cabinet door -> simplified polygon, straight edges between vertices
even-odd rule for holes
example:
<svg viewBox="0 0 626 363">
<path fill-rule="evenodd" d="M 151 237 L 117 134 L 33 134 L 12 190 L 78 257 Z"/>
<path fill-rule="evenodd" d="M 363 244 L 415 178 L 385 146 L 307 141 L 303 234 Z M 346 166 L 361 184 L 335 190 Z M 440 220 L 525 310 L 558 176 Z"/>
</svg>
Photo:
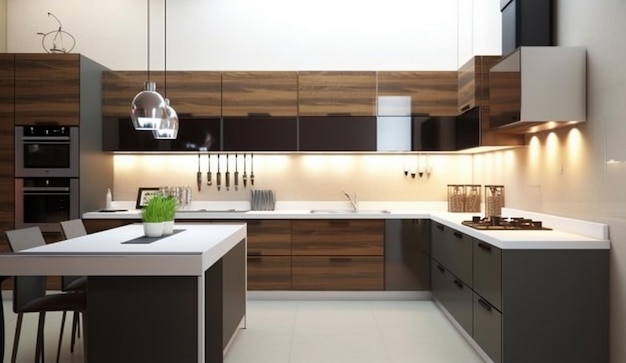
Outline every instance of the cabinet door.
<svg viewBox="0 0 626 363">
<path fill-rule="evenodd" d="M 489 69 L 502 57 L 496 56 L 475 56 L 461 67 L 458 72 L 458 102 L 459 112 L 464 112 L 476 106 L 488 106 L 489 96 Z"/>
<path fill-rule="evenodd" d="M 474 293 L 473 314 L 473 338 L 476 342 L 489 356 L 495 363 L 502 363 L 502 321 L 503 315 L 485 299 Z"/>
<path fill-rule="evenodd" d="M 223 121 L 223 151 L 248 151 L 252 152 L 265 151 L 297 151 L 298 136 L 297 135 L 298 129 L 297 118 L 293 117 L 225 117 Z"/>
<path fill-rule="evenodd" d="M 305 71 L 298 74 L 298 112 L 300 116 L 350 115 L 355 116 L 376 116 L 376 73 L 365 71 L 348 72 L 344 71 Z"/>
<path fill-rule="evenodd" d="M 263 256 L 274 255 L 291 256 L 291 221 L 281 220 L 250 220 L 246 222 L 248 235 L 247 241 L 248 247 L 248 255 Z"/>
<path fill-rule="evenodd" d="M 384 287 L 384 262 L 382 256 L 294 256 L 292 259 L 292 288 L 295 290 L 382 290 Z"/>
<path fill-rule="evenodd" d="M 44 123 L 49 123 L 72 126 L 78 126 L 80 122 L 80 56 L 76 54 L 15 54 L 15 125 L 30 125 Z"/>
<path fill-rule="evenodd" d="M 299 118 L 299 151 L 377 151 L 377 126 L 375 117 L 332 116 L 324 117 L 303 116 Z"/>
<path fill-rule="evenodd" d="M 445 306 L 448 311 L 463 328 L 468 334 L 472 335 L 473 329 L 473 292 L 469 286 L 464 283 L 457 277 L 450 273 L 446 270 L 444 285 L 445 284 L 444 290 L 449 291 Z"/>
<path fill-rule="evenodd" d="M 223 72 L 222 77 L 223 97 L 222 106 L 223 116 L 250 116 L 259 115 L 282 116 L 297 116 L 297 84 L 298 80 L 296 72 L 283 72 L 273 71 L 271 72 Z"/>
<path fill-rule="evenodd" d="M 450 116 L 458 114 L 458 82 L 457 71 L 384 71 L 378 73 L 377 112 L 378 116 L 400 116 L 411 115 Z M 408 104 L 409 112 L 405 111 Z"/>
<path fill-rule="evenodd" d="M 249 255 L 247 258 L 248 290 L 291 290 L 291 256 L 271 256 Z M 248 240 L 250 240 L 251 234 L 248 234 Z"/>
<path fill-rule="evenodd" d="M 145 82 L 149 80 L 156 83 L 157 92 L 162 93 L 164 86 L 164 81 L 162 73 L 142 71 L 104 71 L 102 75 L 102 112 L 104 117 L 122 117 L 126 118 L 130 117 L 130 109 L 132 101 L 136 95 L 144 89 Z"/>
<path fill-rule="evenodd" d="M 165 75 L 161 72 L 156 73 L 156 77 L 163 77 L 163 91 L 162 95 L 170 100 L 170 104 L 177 112 L 179 118 L 198 117 L 221 117 L 222 95 L 221 73 L 208 71 L 167 71 Z"/>
<path fill-rule="evenodd" d="M 474 239 L 473 258 L 473 287 L 475 291 L 492 305 L 500 311 L 502 311 L 502 268 L 501 251 L 500 249 L 480 240 Z"/>
<path fill-rule="evenodd" d="M 14 229 L 14 89 L 15 85 L 14 70 L 14 54 L 0 53 L 0 228 L 3 230 L 10 230 Z M 10 252 L 7 244 L 0 245 L 0 251 L 5 252 Z"/>
<path fill-rule="evenodd" d="M 432 256 L 448 270 L 472 288 L 473 242 L 471 237 L 448 227 L 442 225 L 433 221 L 431 245 L 432 251 Z"/>
<path fill-rule="evenodd" d="M 384 220 L 360 220 L 333 219 L 329 220 L 292 220 L 292 247 L 294 255 L 313 255 L 322 256 L 335 255 L 358 256 L 382 256 L 384 241 Z"/>
</svg>

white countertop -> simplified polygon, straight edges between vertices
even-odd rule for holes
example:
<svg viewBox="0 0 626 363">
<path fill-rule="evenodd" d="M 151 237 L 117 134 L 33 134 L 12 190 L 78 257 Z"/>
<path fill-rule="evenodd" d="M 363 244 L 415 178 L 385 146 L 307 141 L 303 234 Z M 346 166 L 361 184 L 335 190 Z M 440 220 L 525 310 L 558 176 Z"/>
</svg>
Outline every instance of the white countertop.
<svg viewBox="0 0 626 363">
<path fill-rule="evenodd" d="M 502 209 L 503 216 L 518 217 L 522 216 L 542 221 L 544 226 L 552 230 L 478 230 L 462 225 L 462 221 L 468 220 L 481 213 L 446 213 L 447 203 L 437 202 L 359 202 L 359 213 L 351 212 L 348 202 L 278 202 L 275 211 L 250 211 L 246 202 L 229 204 L 198 203 L 176 214 L 176 219 L 219 220 L 287 219 L 430 219 L 503 249 L 610 249 L 608 225 L 592 222 L 507 208 Z M 141 219 L 141 210 L 130 209 L 124 212 L 90 212 L 83 215 L 83 219 Z M 330 213 L 311 213 L 311 210 L 330 211 Z"/>
<path fill-rule="evenodd" d="M 185 276 L 192 275 L 199 276 L 238 243 L 247 236 L 246 224 L 231 224 L 175 224 L 175 229 L 183 231 L 146 244 L 128 244 L 122 243 L 145 235 L 142 224 L 133 224 L 43 246 L 12 253 L 0 254 L 0 275 L 140 275 L 181 275 Z"/>
</svg>

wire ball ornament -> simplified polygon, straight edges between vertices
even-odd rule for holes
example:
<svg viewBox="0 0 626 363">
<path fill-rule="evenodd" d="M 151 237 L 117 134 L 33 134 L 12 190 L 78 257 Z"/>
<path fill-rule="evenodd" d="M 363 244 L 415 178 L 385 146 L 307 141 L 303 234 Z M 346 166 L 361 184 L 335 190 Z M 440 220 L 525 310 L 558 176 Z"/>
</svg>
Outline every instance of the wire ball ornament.
<svg viewBox="0 0 626 363">
<path fill-rule="evenodd" d="M 62 29 L 62 25 L 59 19 L 55 15 L 48 11 L 48 17 L 53 17 L 57 22 L 59 24 L 58 29 L 47 32 L 39 32 L 36 34 L 42 36 L 42 40 L 41 42 L 42 46 L 47 53 L 67 53 L 71 52 L 74 48 L 76 43 L 74 37 L 69 33 L 63 30 Z"/>
</svg>

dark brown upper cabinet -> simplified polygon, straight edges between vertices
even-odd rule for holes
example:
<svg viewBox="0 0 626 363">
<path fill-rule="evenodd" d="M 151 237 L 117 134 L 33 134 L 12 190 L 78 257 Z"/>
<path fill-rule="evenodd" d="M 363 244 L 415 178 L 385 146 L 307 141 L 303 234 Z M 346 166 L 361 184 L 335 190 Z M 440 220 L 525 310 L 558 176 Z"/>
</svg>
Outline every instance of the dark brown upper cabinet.
<svg viewBox="0 0 626 363">
<path fill-rule="evenodd" d="M 452 116 L 458 114 L 458 77 L 456 71 L 380 71 L 378 75 L 378 93 L 377 112 L 378 116 L 404 116 L 409 115 Z"/>
<path fill-rule="evenodd" d="M 458 110 L 461 114 L 477 106 L 488 106 L 489 98 L 489 69 L 498 62 L 502 58 L 499 56 L 475 56 L 461 67 L 458 72 Z"/>
<path fill-rule="evenodd" d="M 223 72 L 222 77 L 222 113 L 224 117 L 257 116 L 297 116 L 298 94 L 298 81 L 297 72 L 281 71 L 251 71 L 249 72 Z"/>
<path fill-rule="evenodd" d="M 376 116 L 376 72 L 364 71 L 303 71 L 298 73 L 298 112 L 300 116 Z"/>
<path fill-rule="evenodd" d="M 14 54 L 0 53 L 0 228 L 3 230 L 10 230 L 14 228 L 14 118 L 14 93 L 15 81 L 14 76 L 15 58 Z M 0 252 L 9 252 L 8 244 L 0 243 Z"/>
<path fill-rule="evenodd" d="M 74 126 L 78 126 L 80 122 L 80 109 L 81 75 L 80 70 L 81 56 L 77 54 L 15 54 L 15 125 L 24 125 L 43 124 L 47 123 Z"/>
<path fill-rule="evenodd" d="M 130 113 L 130 106 L 135 95 L 143 89 L 145 82 L 149 80 L 156 83 L 157 91 L 163 96 L 169 99 L 171 105 L 180 117 L 221 117 L 221 73 L 217 72 L 203 71 L 157 71 L 150 72 L 144 71 L 105 71 L 103 75 L 103 107 L 102 112 L 104 117 L 128 117 Z"/>
</svg>

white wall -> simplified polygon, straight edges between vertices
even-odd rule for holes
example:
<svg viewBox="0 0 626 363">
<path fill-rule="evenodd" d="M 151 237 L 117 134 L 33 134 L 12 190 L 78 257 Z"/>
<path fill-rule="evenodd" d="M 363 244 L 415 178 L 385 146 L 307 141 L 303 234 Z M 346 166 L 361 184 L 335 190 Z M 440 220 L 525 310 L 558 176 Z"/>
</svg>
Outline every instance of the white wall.
<svg viewBox="0 0 626 363">
<path fill-rule="evenodd" d="M 167 69 L 188 69 L 325 70 L 378 70 L 393 69 L 456 70 L 458 63 L 457 1 L 463 0 L 326 0 L 179 0 L 167 2 Z M 8 52 L 41 52 L 41 38 L 35 34 L 56 29 L 57 23 L 46 15 L 52 11 L 61 21 L 64 29 L 78 40 L 75 50 L 113 69 L 120 70 L 147 69 L 147 2 L 142 0 L 87 1 L 83 0 L 8 0 Z M 163 41 L 165 37 L 163 27 L 163 0 L 150 0 L 151 69 L 160 69 L 163 65 Z M 492 3 L 498 0 L 482 0 Z"/>
</svg>

